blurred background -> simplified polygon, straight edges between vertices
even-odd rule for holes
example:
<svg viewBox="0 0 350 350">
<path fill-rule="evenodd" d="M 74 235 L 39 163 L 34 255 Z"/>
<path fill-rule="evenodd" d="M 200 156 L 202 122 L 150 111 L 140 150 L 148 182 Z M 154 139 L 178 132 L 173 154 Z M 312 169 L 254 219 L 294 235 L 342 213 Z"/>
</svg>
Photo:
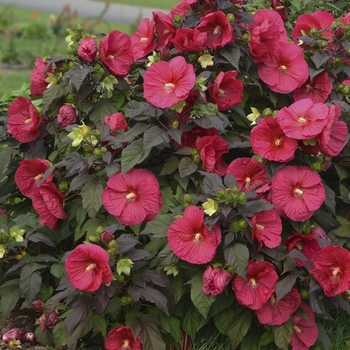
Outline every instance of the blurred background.
<svg viewBox="0 0 350 350">
<path fill-rule="evenodd" d="M 112 0 L 108 1 L 76 0 L 72 1 L 56 0 L 30 0 L 0 0 L 0 96 L 20 89 L 24 83 L 28 83 L 32 68 L 36 57 L 55 56 L 61 56 L 66 53 L 67 45 L 65 38 L 68 34 L 67 29 L 73 28 L 78 24 L 82 24 L 90 34 L 107 33 L 113 30 L 119 30 L 132 35 L 137 29 L 139 23 L 143 18 L 152 16 L 152 11 L 160 10 L 166 13 L 177 4 L 179 0 Z"/>
</svg>

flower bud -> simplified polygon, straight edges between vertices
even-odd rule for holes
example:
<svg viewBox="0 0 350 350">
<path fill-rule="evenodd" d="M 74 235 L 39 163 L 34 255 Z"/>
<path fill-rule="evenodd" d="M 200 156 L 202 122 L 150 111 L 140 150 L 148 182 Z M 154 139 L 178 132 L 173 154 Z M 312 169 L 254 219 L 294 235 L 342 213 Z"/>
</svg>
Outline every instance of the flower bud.
<svg viewBox="0 0 350 350">
<path fill-rule="evenodd" d="M 189 194 L 184 194 L 182 204 L 183 208 L 187 208 L 189 206 L 193 204 L 193 199 L 191 195 Z"/>
<path fill-rule="evenodd" d="M 220 267 L 214 268 L 210 265 L 209 265 L 204 272 L 203 277 L 203 293 L 208 294 L 214 297 L 222 293 L 228 282 L 232 279 L 232 275 L 227 271 Z"/>
<path fill-rule="evenodd" d="M 334 32 L 335 37 L 339 39 L 343 38 L 343 37 L 345 34 L 345 28 L 343 27 L 338 27 Z"/>
<path fill-rule="evenodd" d="M 47 321 L 46 318 L 45 313 L 43 313 L 39 320 L 41 330 L 43 331 L 41 332 L 46 332 L 49 330 L 53 330 L 56 325 L 57 324 L 61 321 L 56 311 L 52 311 L 49 315 Z"/>
<path fill-rule="evenodd" d="M 231 13 L 229 13 L 228 12 L 227 17 L 231 24 L 233 24 L 235 20 L 235 16 Z"/>
<path fill-rule="evenodd" d="M 264 117 L 268 117 L 273 115 L 273 112 L 271 108 L 265 108 L 262 113 Z"/>
<path fill-rule="evenodd" d="M 22 339 L 25 332 L 22 329 L 18 328 L 13 328 L 8 331 L 3 335 L 2 339 L 5 343 L 9 343 L 12 340 L 20 340 Z"/>
<path fill-rule="evenodd" d="M 61 192 L 65 192 L 67 191 L 69 187 L 67 183 L 67 182 L 64 181 L 62 182 L 58 185 L 59 189 Z"/>
<path fill-rule="evenodd" d="M 39 300 L 35 300 L 32 302 L 32 306 L 34 310 L 38 311 L 42 311 L 44 306 L 44 305 L 43 301 Z"/>
<path fill-rule="evenodd" d="M 36 338 L 34 333 L 30 332 L 26 333 L 25 333 L 23 337 L 23 341 L 26 342 L 30 343 L 31 344 L 36 344 Z"/>
<path fill-rule="evenodd" d="M 69 104 L 65 104 L 60 108 L 59 113 L 57 117 L 57 120 L 60 127 L 63 128 L 69 125 L 76 123 L 77 119 L 76 110 L 73 106 Z"/>
<path fill-rule="evenodd" d="M 233 232 L 237 232 L 244 231 L 248 226 L 247 222 L 242 218 L 236 218 L 231 222 L 230 227 L 230 228 Z"/>
<path fill-rule="evenodd" d="M 101 239 L 104 243 L 108 244 L 110 242 L 114 239 L 114 237 L 113 233 L 109 230 L 104 230 L 101 235 Z"/>
</svg>

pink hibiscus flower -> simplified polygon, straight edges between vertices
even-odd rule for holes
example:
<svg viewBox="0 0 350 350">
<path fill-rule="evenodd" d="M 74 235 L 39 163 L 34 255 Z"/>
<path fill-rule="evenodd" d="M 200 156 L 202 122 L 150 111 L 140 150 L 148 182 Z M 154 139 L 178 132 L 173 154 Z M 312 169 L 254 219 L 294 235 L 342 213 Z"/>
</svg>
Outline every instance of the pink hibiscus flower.
<svg viewBox="0 0 350 350">
<path fill-rule="evenodd" d="M 326 101 L 332 90 L 333 85 L 329 79 L 328 74 L 325 70 L 312 79 L 308 78 L 308 79 L 303 85 L 296 89 L 293 93 L 293 97 L 294 101 L 296 101 L 308 98 L 312 100 L 315 103 L 323 103 Z"/>
<path fill-rule="evenodd" d="M 267 117 L 260 120 L 258 124 L 251 129 L 251 142 L 254 152 L 263 158 L 265 158 L 271 161 L 283 162 L 287 162 L 293 159 L 296 150 L 298 146 L 297 140 L 287 137 L 282 130 L 277 120 L 272 117 Z"/>
<path fill-rule="evenodd" d="M 300 305 L 301 301 L 301 297 L 297 289 L 294 286 L 288 294 L 287 294 L 277 302 L 275 293 L 273 293 L 266 303 L 264 303 L 257 311 L 256 309 L 256 314 L 260 323 L 274 326 L 275 325 L 280 325 L 284 323 L 289 320 L 292 314 L 297 310 Z"/>
<path fill-rule="evenodd" d="M 212 136 L 205 136 L 201 138 L 197 141 L 195 146 L 198 151 L 202 161 L 202 166 L 207 172 L 211 173 L 215 173 L 220 176 L 224 176 L 226 172 L 227 168 L 227 164 L 224 162 L 223 157 L 224 154 L 228 153 L 228 143 L 218 135 Z"/>
<path fill-rule="evenodd" d="M 221 230 L 218 224 L 212 225 L 211 231 L 204 223 L 204 211 L 195 206 L 188 206 L 185 210 L 182 218 L 177 218 L 170 226 L 168 230 L 168 241 L 173 253 L 183 260 L 193 264 L 204 264 L 209 262 L 214 258 L 218 246 L 221 240 Z"/>
<path fill-rule="evenodd" d="M 156 11 L 151 14 L 153 14 L 153 18 L 155 25 L 154 29 L 156 37 L 156 50 L 169 49 L 172 47 L 171 39 L 175 36 L 176 30 L 171 16 L 165 14 L 159 11 Z"/>
<path fill-rule="evenodd" d="M 232 279 L 232 275 L 226 270 L 221 267 L 217 267 L 215 268 L 209 265 L 204 272 L 203 277 L 203 293 L 210 295 L 214 297 L 222 293 L 230 280 Z"/>
<path fill-rule="evenodd" d="M 8 111 L 8 116 L 7 131 L 17 140 L 22 143 L 26 143 L 30 142 L 34 140 L 38 137 L 40 133 L 41 117 L 37 113 L 35 108 L 31 101 L 23 97 L 19 96 L 10 104 Z"/>
<path fill-rule="evenodd" d="M 253 239 L 255 238 L 258 242 L 258 249 L 261 249 L 262 245 L 263 244 L 269 248 L 274 248 L 278 246 L 281 242 L 282 223 L 280 217 L 277 213 L 275 209 L 272 209 L 259 212 L 251 218 L 252 228 L 253 226 L 252 235 Z"/>
<path fill-rule="evenodd" d="M 42 96 L 48 85 L 48 83 L 44 80 L 48 77 L 48 73 L 51 73 L 53 69 L 52 65 L 46 70 L 48 63 L 48 62 L 44 60 L 39 57 L 36 57 L 35 61 L 35 65 L 30 77 L 31 82 L 30 89 L 31 94 L 38 96 Z"/>
<path fill-rule="evenodd" d="M 120 112 L 116 112 L 109 116 L 105 116 L 104 119 L 104 124 L 106 124 L 110 127 L 112 135 L 114 135 L 119 131 L 121 130 L 126 131 L 128 130 L 128 127 L 125 116 L 121 113 Z"/>
<path fill-rule="evenodd" d="M 125 77 L 129 72 L 131 64 L 134 62 L 134 55 L 132 49 L 131 41 L 129 35 L 118 30 L 114 30 L 105 36 L 100 43 L 99 48 L 100 59 L 105 66 L 109 69 L 111 73 L 117 76 Z"/>
<path fill-rule="evenodd" d="M 278 275 L 274 266 L 272 263 L 264 261 L 250 260 L 248 263 L 246 274 L 246 279 L 238 275 L 235 276 L 232 283 L 232 288 L 235 292 L 238 303 L 253 310 L 257 310 L 261 308 L 264 303 L 266 303 L 274 291 L 274 286 L 278 279 Z"/>
<path fill-rule="evenodd" d="M 202 32 L 195 28 L 185 28 L 179 27 L 174 38 L 170 41 L 174 44 L 176 50 L 179 52 L 197 52 L 205 50 L 207 48 L 206 44 L 207 40 L 207 34 Z"/>
<path fill-rule="evenodd" d="M 315 321 L 315 316 L 313 312 L 309 306 L 305 302 L 301 302 L 300 307 L 303 310 L 307 317 L 307 319 L 296 314 L 294 316 L 294 320 L 293 331 L 291 341 L 292 350 L 307 350 L 313 345 L 314 345 L 318 337 L 318 333 L 319 333 L 317 325 Z"/>
<path fill-rule="evenodd" d="M 53 230 L 55 230 L 59 219 L 65 220 L 67 216 L 63 208 L 63 200 L 65 199 L 65 195 L 59 191 L 54 183 L 50 182 L 45 182 L 39 186 L 34 187 L 34 191 L 31 197 L 33 207 L 40 217 L 39 222 L 42 226 L 46 225 Z"/>
<path fill-rule="evenodd" d="M 138 27 L 138 31 L 131 36 L 132 49 L 134 56 L 135 61 L 140 59 L 144 57 L 155 49 L 157 44 L 154 40 L 154 29 L 155 25 L 153 20 L 148 18 L 144 18 L 140 23 Z"/>
<path fill-rule="evenodd" d="M 78 53 L 79 57 L 80 57 L 84 60 L 91 63 L 95 60 L 98 49 L 97 44 L 95 39 L 90 37 L 86 37 L 81 40 L 79 44 Z"/>
<path fill-rule="evenodd" d="M 311 14 L 304 14 L 300 16 L 297 20 L 295 25 L 292 31 L 292 37 L 295 43 L 298 43 L 298 38 L 302 36 L 309 35 L 310 29 L 315 29 L 319 31 L 321 35 L 330 40 L 333 38 L 333 34 L 330 30 L 332 24 L 335 20 L 331 14 L 326 11 L 317 11 Z"/>
<path fill-rule="evenodd" d="M 220 110 L 225 110 L 234 106 L 240 103 L 243 99 L 243 85 L 242 81 L 236 78 L 238 72 L 235 70 L 231 70 L 233 71 L 220 72 L 215 79 L 214 83 L 210 86 L 208 90 L 211 98 L 213 102 L 217 104 Z"/>
<path fill-rule="evenodd" d="M 201 32 L 207 34 L 207 48 L 217 49 L 222 47 L 234 40 L 233 33 L 233 28 L 229 20 L 224 12 L 220 11 L 216 11 L 208 14 L 201 18 L 200 23 L 196 28 Z"/>
<path fill-rule="evenodd" d="M 330 297 L 337 296 L 350 288 L 350 252 L 345 248 L 338 246 L 328 245 L 319 250 L 313 257 L 313 264 L 310 270 L 310 272 L 313 276 L 316 279 L 323 289 L 325 294 Z"/>
<path fill-rule="evenodd" d="M 232 174 L 236 178 L 238 186 L 240 190 L 245 192 L 249 192 L 257 188 L 270 182 L 270 180 L 266 172 L 264 164 L 253 158 L 237 158 L 230 163 L 227 169 L 226 174 Z"/>
<path fill-rule="evenodd" d="M 105 339 L 104 344 L 105 350 L 141 350 L 142 348 L 141 340 L 140 335 L 135 339 L 131 328 L 126 326 L 118 326 L 120 327 L 113 328 L 107 335 Z"/>
<path fill-rule="evenodd" d="M 195 80 L 196 78 L 193 66 L 191 64 L 187 64 L 185 59 L 181 55 L 172 59 L 168 62 L 162 61 L 154 64 L 145 71 L 144 78 L 144 96 L 147 101 L 160 108 L 167 108 L 187 98 L 191 89 L 194 87 Z"/>
<path fill-rule="evenodd" d="M 17 186 L 24 196 L 31 198 L 33 196 L 35 187 L 40 185 L 41 180 L 44 174 L 50 167 L 50 165 L 48 161 L 38 158 L 33 159 L 26 159 L 21 161 L 15 173 L 14 178 Z M 53 173 L 44 181 L 47 182 L 52 182 L 53 178 Z"/>
<path fill-rule="evenodd" d="M 320 134 L 328 122 L 329 109 L 324 103 L 315 103 L 310 99 L 304 99 L 293 103 L 293 104 L 288 107 L 283 107 L 277 114 L 277 120 L 281 128 L 285 134 L 288 137 L 300 140 L 313 138 Z"/>
<path fill-rule="evenodd" d="M 70 281 L 74 287 L 82 291 L 89 292 L 93 292 L 98 290 L 102 284 L 109 285 L 112 280 L 112 271 L 109 265 L 109 254 L 104 249 L 97 245 L 93 244 L 81 244 L 72 250 L 65 262 L 65 268 Z"/>
<path fill-rule="evenodd" d="M 265 61 L 258 64 L 258 74 L 262 81 L 267 84 L 272 91 L 285 94 L 291 92 L 306 82 L 309 75 L 308 69 L 308 65 L 304 58 L 304 54 L 302 50 L 298 45 L 286 43 L 280 43 L 278 49 L 268 56 Z"/>
<path fill-rule="evenodd" d="M 279 169 L 278 169 L 272 180 L 271 190 L 272 194 L 271 199 L 277 210 L 283 213 L 292 220 L 297 221 L 304 221 L 308 219 L 313 215 L 314 211 L 320 208 L 325 198 L 325 190 L 321 182 L 321 179 L 317 172 L 305 166 L 285 166 Z"/>
<path fill-rule="evenodd" d="M 124 174 L 119 172 L 111 176 L 108 181 L 102 196 L 102 203 L 108 212 L 116 218 L 122 225 L 135 225 L 153 220 L 159 212 L 163 202 L 157 179 L 151 171 L 144 169 L 135 169 L 135 168 Z"/>
</svg>

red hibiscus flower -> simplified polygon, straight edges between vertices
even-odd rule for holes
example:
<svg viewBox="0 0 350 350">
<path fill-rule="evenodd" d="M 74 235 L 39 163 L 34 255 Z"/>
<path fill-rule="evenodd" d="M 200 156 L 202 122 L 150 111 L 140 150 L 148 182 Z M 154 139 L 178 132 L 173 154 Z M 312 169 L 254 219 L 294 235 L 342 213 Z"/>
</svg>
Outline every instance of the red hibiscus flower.
<svg viewBox="0 0 350 350">
<path fill-rule="evenodd" d="M 126 123 L 126 119 L 124 115 L 122 113 L 118 112 L 116 112 L 109 116 L 105 116 L 104 119 L 104 123 L 108 125 L 110 127 L 112 135 L 115 135 L 118 131 L 122 130 L 127 131 L 128 129 L 128 124 Z"/>
<path fill-rule="evenodd" d="M 86 37 L 81 40 L 79 46 L 78 51 L 78 55 L 84 60 L 91 63 L 95 60 L 98 49 L 97 45 L 96 40 L 90 37 Z"/>
<path fill-rule="evenodd" d="M 102 62 L 110 71 L 114 75 L 123 77 L 127 75 L 134 60 L 134 55 L 132 50 L 130 37 L 125 33 L 121 32 L 116 29 L 105 36 L 100 43 L 99 48 L 100 58 Z"/>
<path fill-rule="evenodd" d="M 102 196 L 102 202 L 107 211 L 116 217 L 119 222 L 124 225 L 135 225 L 153 220 L 159 212 L 163 202 L 157 179 L 150 170 L 142 169 L 132 169 L 124 174 L 119 172 L 111 176 L 108 181 Z"/>
<path fill-rule="evenodd" d="M 98 290 L 102 284 L 109 285 L 112 280 L 112 271 L 109 265 L 109 254 L 104 249 L 97 245 L 93 244 L 81 244 L 72 250 L 65 262 L 65 267 L 69 280 L 76 289 L 87 292 L 93 292 Z"/>
<path fill-rule="evenodd" d="M 196 142 L 201 138 L 205 136 L 214 136 L 219 135 L 219 133 L 217 129 L 213 128 L 206 129 L 197 126 L 192 129 L 188 131 L 185 131 L 181 136 L 181 145 L 178 146 L 180 146 L 194 148 L 196 147 Z"/>
<path fill-rule="evenodd" d="M 339 295 L 350 288 L 350 252 L 344 248 L 339 246 L 328 245 L 319 250 L 313 257 L 313 264 L 310 270 L 310 272 L 324 290 L 325 295 L 331 297 Z"/>
<path fill-rule="evenodd" d="M 280 42 L 288 42 L 287 34 L 283 23 L 279 15 L 275 12 L 269 9 L 263 9 L 257 11 L 254 15 L 250 24 L 250 33 L 249 48 L 255 62 L 262 62 L 275 51 L 277 50 Z"/>
<path fill-rule="evenodd" d="M 132 49 L 133 51 L 135 61 L 144 57 L 155 49 L 157 44 L 154 40 L 154 29 L 155 25 L 153 20 L 148 18 L 144 18 L 140 23 L 138 27 L 138 31 L 131 36 Z"/>
<path fill-rule="evenodd" d="M 147 100 L 147 101 L 160 108 L 167 108 L 187 98 L 191 89 L 193 88 L 196 78 L 192 64 L 187 64 L 185 60 L 181 55 L 172 59 L 168 62 L 162 61 L 154 64 L 145 71 L 144 78 L 144 96 Z"/>
<path fill-rule="evenodd" d="M 46 69 L 48 64 L 48 62 L 44 60 L 39 57 L 36 57 L 35 61 L 35 65 L 30 77 L 31 82 L 30 89 L 31 94 L 38 96 L 42 96 L 48 84 L 45 80 L 48 76 L 48 73 L 51 73 L 53 69 L 52 66 L 48 67 L 47 71 Z"/>
<path fill-rule="evenodd" d="M 329 80 L 328 73 L 325 71 L 315 76 L 313 79 L 308 78 L 308 79 L 303 85 L 296 89 L 293 93 L 293 97 L 294 101 L 296 101 L 307 98 L 311 99 L 315 103 L 324 103 L 327 99 L 331 92 L 333 87 L 331 81 Z"/>
<path fill-rule="evenodd" d="M 292 31 L 292 37 L 295 43 L 298 43 L 298 38 L 309 34 L 310 30 L 314 29 L 318 30 L 321 35 L 330 40 L 333 38 L 333 34 L 330 30 L 332 24 L 335 20 L 332 15 L 325 11 L 317 11 L 311 14 L 304 14 L 300 16 L 297 20 L 295 25 Z"/>
<path fill-rule="evenodd" d="M 283 132 L 277 120 L 272 117 L 267 117 L 260 120 L 258 124 L 251 129 L 251 139 L 250 139 L 254 152 L 263 158 L 265 158 L 271 161 L 284 162 L 288 162 L 294 158 L 295 151 L 298 146 L 298 141 L 286 136 Z"/>
<path fill-rule="evenodd" d="M 196 148 L 199 152 L 202 162 L 202 166 L 207 172 L 212 173 L 216 173 L 220 176 L 224 176 L 226 172 L 227 168 L 227 164 L 223 161 L 223 155 L 228 152 L 228 143 L 223 139 L 219 136 L 215 135 L 216 136 L 205 136 L 199 139 L 196 143 Z"/>
<path fill-rule="evenodd" d="M 245 192 L 249 192 L 257 188 L 270 182 L 270 180 L 266 172 L 264 164 L 260 162 L 253 158 L 237 158 L 230 163 L 227 170 L 227 174 L 232 174 L 236 178 L 238 186 L 240 190 Z"/>
<path fill-rule="evenodd" d="M 182 218 L 177 218 L 170 226 L 168 230 L 168 241 L 173 253 L 183 260 L 193 264 L 204 264 L 209 262 L 214 258 L 218 246 L 221 240 L 221 230 L 218 224 L 212 225 L 211 231 L 204 223 L 204 211 L 195 206 L 188 206 L 185 210 Z"/>
<path fill-rule="evenodd" d="M 208 89 L 210 96 L 213 102 L 217 104 L 220 110 L 225 110 L 234 106 L 238 104 L 242 101 L 243 97 L 243 84 L 241 80 L 236 79 L 238 72 L 235 70 L 231 71 L 225 72 L 220 72 L 217 76 L 213 84 Z"/>
<path fill-rule="evenodd" d="M 32 203 L 33 207 L 40 217 L 39 222 L 42 226 L 46 225 L 53 230 L 56 228 L 59 219 L 65 220 L 67 216 L 63 208 L 63 204 L 62 202 L 65 198 L 64 194 L 58 190 L 55 184 L 51 182 L 45 182 L 39 186 L 34 187 L 34 191 L 32 197 Z"/>
<path fill-rule="evenodd" d="M 175 15 L 181 16 L 185 16 L 184 15 L 191 10 L 191 5 L 197 3 L 197 0 L 180 0 L 180 1 L 175 7 L 171 9 L 171 15 L 173 19 Z"/>
<path fill-rule="evenodd" d="M 277 210 L 284 213 L 289 219 L 296 221 L 304 221 L 310 218 L 313 214 L 322 204 L 325 198 L 325 190 L 321 182 L 321 178 L 316 172 L 309 168 L 304 166 L 285 166 L 282 168 L 278 169 L 272 180 L 271 193 L 272 191 L 272 203 L 275 204 Z"/>
<path fill-rule="evenodd" d="M 256 314 L 260 323 L 274 326 L 275 325 L 280 325 L 284 323 L 289 320 L 291 316 L 299 307 L 301 302 L 301 298 L 299 293 L 297 289 L 293 287 L 291 291 L 278 301 L 276 299 L 276 295 L 277 294 L 273 293 L 266 303 L 264 303 L 257 311 L 256 309 Z"/>
<path fill-rule="evenodd" d="M 317 143 L 321 152 L 325 155 L 329 157 L 334 157 L 338 155 L 344 147 L 348 134 L 348 128 L 346 123 L 339 120 L 342 108 L 340 104 L 336 106 L 332 105 L 329 108 L 328 122 L 327 124 L 317 138 Z"/>
<path fill-rule="evenodd" d="M 294 249 L 298 250 L 305 256 L 305 260 L 299 258 L 295 258 L 297 266 L 305 266 L 308 260 L 312 260 L 315 254 L 321 249 L 316 235 L 311 233 L 307 235 L 301 234 L 293 231 L 291 235 L 286 239 L 284 243 L 286 246 L 288 252 Z"/>
<path fill-rule="evenodd" d="M 172 19 L 169 15 L 165 15 L 165 14 L 159 11 L 156 11 L 151 14 L 153 14 L 153 18 L 155 25 L 155 29 L 156 41 L 157 47 L 156 45 L 156 50 L 161 50 L 165 48 L 169 49 L 171 46 L 171 39 L 175 36 L 176 30 Z"/>
<path fill-rule="evenodd" d="M 220 267 L 215 268 L 209 265 L 204 272 L 203 277 L 203 293 L 210 295 L 214 297 L 222 293 L 228 283 L 232 279 L 232 275 L 226 270 Z"/>
<path fill-rule="evenodd" d="M 301 302 L 300 307 L 306 313 L 307 319 L 305 317 L 301 317 L 296 314 L 294 316 L 294 320 L 293 331 L 291 341 L 292 350 L 307 350 L 313 345 L 314 345 L 318 337 L 318 333 L 319 333 L 317 325 L 315 321 L 315 316 L 313 312 L 309 306 L 305 302 Z"/>
<path fill-rule="evenodd" d="M 217 11 L 208 14 L 201 18 L 200 23 L 197 27 L 199 31 L 207 34 L 207 48 L 217 49 L 222 47 L 234 40 L 233 33 L 233 28 L 230 22 L 225 13 L 221 11 Z"/>
<path fill-rule="evenodd" d="M 285 94 L 291 92 L 306 82 L 309 75 L 308 70 L 308 65 L 304 58 L 304 54 L 302 50 L 298 45 L 286 43 L 280 43 L 278 49 L 268 56 L 265 61 L 258 64 L 258 74 L 262 81 L 267 84 L 272 91 Z"/>
<path fill-rule="evenodd" d="M 277 213 L 275 209 L 259 212 L 251 218 L 252 227 L 253 227 L 252 235 L 253 239 L 255 238 L 258 242 L 258 247 L 260 250 L 263 244 L 269 248 L 274 248 L 278 246 L 281 242 L 282 223 L 280 217 Z"/>
<path fill-rule="evenodd" d="M 206 44 L 207 40 L 207 34 L 202 32 L 195 28 L 185 28 L 179 27 L 176 32 L 175 36 L 171 41 L 174 45 L 175 49 L 179 52 L 197 52 L 205 50 L 207 48 Z"/>
<path fill-rule="evenodd" d="M 324 103 L 315 103 L 310 99 L 304 99 L 293 103 L 293 104 L 288 107 L 283 107 L 277 114 L 277 120 L 283 131 L 288 137 L 300 140 L 313 138 L 320 134 L 325 126 L 328 122 L 329 109 Z"/>
<path fill-rule="evenodd" d="M 19 166 L 16 171 L 14 177 L 17 186 L 23 195 L 30 198 L 33 196 L 35 187 L 40 185 L 41 180 L 45 172 L 50 168 L 50 164 L 45 160 L 38 158 L 33 159 L 23 160 L 19 163 Z M 53 173 L 44 181 L 47 182 L 52 182 L 53 178 Z"/>
<path fill-rule="evenodd" d="M 20 96 L 15 99 L 10 105 L 8 111 L 8 120 L 7 129 L 10 134 L 17 140 L 22 143 L 26 143 L 30 142 L 34 140 L 39 136 L 40 132 L 39 128 L 41 123 L 41 117 L 37 113 L 35 108 L 31 101 L 30 101 L 25 98 Z"/>
<path fill-rule="evenodd" d="M 104 342 L 105 350 L 141 350 L 142 348 L 141 339 L 139 335 L 135 341 L 133 333 L 130 327 L 124 326 L 120 326 L 111 330 L 107 335 Z"/>
<path fill-rule="evenodd" d="M 278 279 L 275 267 L 272 263 L 264 261 L 250 260 L 248 263 L 246 274 L 246 279 L 238 275 L 233 278 L 232 288 L 235 292 L 238 303 L 253 310 L 258 310 L 270 297 L 274 291 L 274 286 Z"/>
<path fill-rule="evenodd" d="M 59 113 L 57 117 L 57 120 L 60 127 L 63 128 L 69 125 L 76 123 L 77 119 L 76 109 L 71 105 L 67 104 L 65 104 L 60 108 Z"/>
</svg>

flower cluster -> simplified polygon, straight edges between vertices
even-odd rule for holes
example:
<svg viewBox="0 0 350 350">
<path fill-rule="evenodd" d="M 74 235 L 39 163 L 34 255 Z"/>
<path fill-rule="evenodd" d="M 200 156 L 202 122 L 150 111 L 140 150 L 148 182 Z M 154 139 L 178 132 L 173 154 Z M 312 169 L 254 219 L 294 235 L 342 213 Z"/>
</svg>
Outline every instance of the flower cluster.
<svg viewBox="0 0 350 350">
<path fill-rule="evenodd" d="M 6 100 L 0 146 L 1 204 L 0 255 L 8 276 L 0 290 L 0 297 L 5 299 L 16 287 L 28 304 L 35 301 L 41 312 L 39 338 L 49 344 L 51 337 L 42 334 L 52 332 L 56 347 L 77 348 L 77 339 L 84 337 L 108 349 L 187 349 L 198 334 L 220 333 L 229 338 L 232 348 L 253 343 L 263 349 L 308 349 L 316 342 L 320 332 L 315 320 L 327 316 L 329 304 L 349 311 L 350 270 L 349 233 L 349 150 L 347 145 L 350 104 L 350 14 L 322 9 L 299 15 L 294 7 L 274 0 L 264 8 L 237 0 L 182 0 L 167 14 L 155 10 L 152 17 L 143 19 L 132 36 L 115 29 L 106 35 L 88 34 L 81 25 L 69 30 L 67 54 L 61 57 L 36 58 L 29 91 Z M 5 318 L 11 310 L 0 305 L 0 312 Z"/>
</svg>

